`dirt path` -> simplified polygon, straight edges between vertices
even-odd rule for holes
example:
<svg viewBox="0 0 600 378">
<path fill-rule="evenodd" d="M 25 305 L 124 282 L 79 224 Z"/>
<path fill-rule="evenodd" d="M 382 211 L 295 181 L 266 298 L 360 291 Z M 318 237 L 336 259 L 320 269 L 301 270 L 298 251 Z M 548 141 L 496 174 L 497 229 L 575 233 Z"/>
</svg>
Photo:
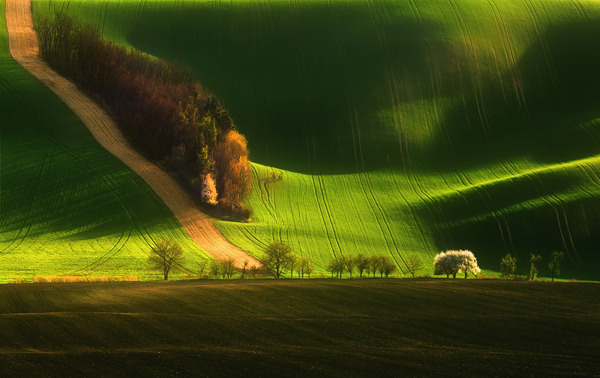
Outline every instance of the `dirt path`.
<svg viewBox="0 0 600 378">
<path fill-rule="evenodd" d="M 16 61 L 47 86 L 66 103 L 83 122 L 97 140 L 103 147 L 122 161 L 146 181 L 170 209 L 195 242 L 217 259 L 234 258 L 238 267 L 247 259 L 251 265 L 261 266 L 260 262 L 248 255 L 242 250 L 227 241 L 217 229 L 211 219 L 198 209 L 188 194 L 166 173 L 157 166 L 145 159 L 131 147 L 108 114 L 89 98 L 77 89 L 75 85 L 53 71 L 38 55 L 39 47 L 32 21 L 31 0 L 6 0 L 6 14 L 10 53 Z"/>
</svg>

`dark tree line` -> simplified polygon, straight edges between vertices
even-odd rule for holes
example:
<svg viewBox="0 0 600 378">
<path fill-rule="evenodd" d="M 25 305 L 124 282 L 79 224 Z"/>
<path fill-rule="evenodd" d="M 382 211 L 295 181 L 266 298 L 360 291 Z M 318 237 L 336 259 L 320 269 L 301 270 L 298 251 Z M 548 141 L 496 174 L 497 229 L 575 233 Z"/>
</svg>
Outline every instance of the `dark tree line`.
<svg viewBox="0 0 600 378">
<path fill-rule="evenodd" d="M 344 272 L 348 272 L 351 278 L 354 271 L 359 272 L 359 277 L 363 278 L 363 273 L 372 274 L 374 278 L 379 271 L 380 277 L 387 277 L 394 272 L 397 268 L 396 264 L 386 255 L 379 255 L 367 256 L 361 253 L 355 256 L 347 255 L 341 255 L 331 259 L 327 266 L 327 270 L 331 273 L 331 277 L 343 278 Z"/>
<path fill-rule="evenodd" d="M 139 149 L 153 160 L 161 162 L 177 179 L 204 203 L 212 205 L 220 204 L 220 209 L 228 215 L 248 218 L 250 214 L 243 204 L 244 197 L 250 193 L 251 183 L 251 173 L 245 137 L 236 132 L 234 123 L 221 101 L 195 81 L 191 70 L 153 58 L 136 51 L 130 51 L 111 42 L 103 40 L 96 29 L 78 23 L 64 13 L 57 13 L 53 19 L 39 20 L 37 29 L 42 57 L 57 71 L 75 82 L 87 91 L 100 98 L 111 111 L 126 134 Z"/>
</svg>

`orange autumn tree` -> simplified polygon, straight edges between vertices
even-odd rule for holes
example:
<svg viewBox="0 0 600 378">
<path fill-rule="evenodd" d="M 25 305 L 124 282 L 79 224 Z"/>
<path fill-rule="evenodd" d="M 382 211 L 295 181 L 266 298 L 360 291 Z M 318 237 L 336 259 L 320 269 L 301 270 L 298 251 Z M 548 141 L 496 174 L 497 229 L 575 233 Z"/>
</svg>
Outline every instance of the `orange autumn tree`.
<svg viewBox="0 0 600 378">
<path fill-rule="evenodd" d="M 219 195 L 219 206 L 225 215 L 232 215 L 238 217 L 248 218 L 250 214 L 249 210 L 244 203 L 245 198 L 251 193 L 252 187 L 252 174 L 247 143 L 245 137 L 233 129 L 225 135 L 217 147 L 215 157 L 215 166 L 217 174 L 217 191 Z"/>
</svg>

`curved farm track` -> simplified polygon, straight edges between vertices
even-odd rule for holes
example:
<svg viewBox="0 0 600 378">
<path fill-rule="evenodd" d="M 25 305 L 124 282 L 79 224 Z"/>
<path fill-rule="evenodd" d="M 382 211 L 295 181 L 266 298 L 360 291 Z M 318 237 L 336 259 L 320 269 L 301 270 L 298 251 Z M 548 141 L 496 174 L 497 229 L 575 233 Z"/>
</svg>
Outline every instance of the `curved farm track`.
<svg viewBox="0 0 600 378">
<path fill-rule="evenodd" d="M 10 53 L 17 62 L 47 86 L 73 110 L 103 147 L 122 161 L 146 181 L 170 209 L 195 242 L 217 259 L 233 258 L 237 266 L 241 266 L 246 259 L 250 265 L 261 266 L 260 262 L 248 255 L 242 250 L 227 241 L 217 229 L 211 219 L 199 210 L 188 194 L 165 172 L 142 156 L 131 147 L 108 114 L 89 98 L 77 89 L 75 85 L 53 71 L 38 55 L 39 47 L 33 24 L 31 9 L 31 0 L 6 0 L 6 16 Z"/>
</svg>

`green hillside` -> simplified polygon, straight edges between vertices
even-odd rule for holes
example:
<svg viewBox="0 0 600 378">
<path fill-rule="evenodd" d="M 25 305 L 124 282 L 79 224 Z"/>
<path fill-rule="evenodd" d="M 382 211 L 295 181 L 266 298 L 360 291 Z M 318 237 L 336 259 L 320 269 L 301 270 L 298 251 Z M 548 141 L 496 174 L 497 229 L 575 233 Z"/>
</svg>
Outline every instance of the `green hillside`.
<svg viewBox="0 0 600 378">
<path fill-rule="evenodd" d="M 191 269 L 200 258 L 206 258 L 206 254 L 190 238 L 158 196 L 135 174 L 98 144 L 80 121 L 54 94 L 18 65 L 9 55 L 5 19 L 5 6 L 1 0 L 0 7 L 0 197 L 0 282 L 22 279 L 30 280 L 39 275 L 72 275 L 147 278 L 159 272 L 148 271 L 146 259 L 154 240 L 169 236 L 179 241 L 189 251 L 187 265 Z"/>
<path fill-rule="evenodd" d="M 600 152 L 598 148 L 600 125 L 600 70 L 600 3 L 593 1 L 500 0 L 364 1 L 232 1 L 42 1 L 34 1 L 34 15 L 46 15 L 62 7 L 83 21 L 97 25 L 106 37 L 167 60 L 177 60 L 192 67 L 200 81 L 225 101 L 239 127 L 248 138 L 255 166 L 255 189 L 251 203 L 256 212 L 254 224 L 219 223 L 219 227 L 231 241 L 259 257 L 265 244 L 278 237 L 288 241 L 297 253 L 313 256 L 322 270 L 333 254 L 389 253 L 403 270 L 402 260 L 411 252 L 419 253 L 429 268 L 432 255 L 445 248 L 473 249 L 484 269 L 497 270 L 500 258 L 508 251 L 517 255 L 523 273 L 530 251 L 547 257 L 553 249 L 566 251 L 563 277 L 597 278 L 600 265 Z M 268 183 L 272 171 L 283 172 L 283 181 Z"/>
</svg>

